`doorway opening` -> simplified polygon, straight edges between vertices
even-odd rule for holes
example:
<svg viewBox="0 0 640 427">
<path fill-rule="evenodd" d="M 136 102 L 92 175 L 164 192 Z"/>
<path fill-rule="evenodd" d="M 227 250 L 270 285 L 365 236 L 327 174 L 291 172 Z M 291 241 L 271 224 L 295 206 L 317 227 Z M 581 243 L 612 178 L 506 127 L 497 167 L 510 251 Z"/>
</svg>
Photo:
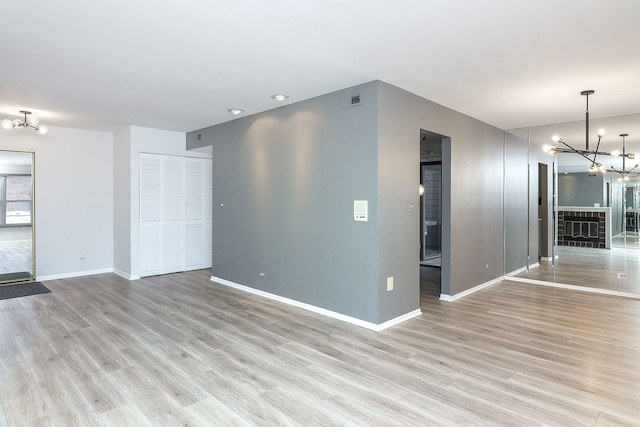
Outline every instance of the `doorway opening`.
<svg viewBox="0 0 640 427">
<path fill-rule="evenodd" d="M 442 204 L 443 192 L 442 179 L 443 167 L 442 163 L 443 157 L 443 139 L 448 137 L 421 129 L 420 136 L 420 229 L 419 244 L 420 252 L 419 257 L 421 284 L 422 292 L 440 296 L 442 280 L 442 255 L 443 223 Z"/>
<path fill-rule="evenodd" d="M 439 267 L 441 268 L 442 262 L 441 263 L 442 247 L 441 243 L 442 215 L 441 203 L 442 195 L 442 161 L 433 161 L 431 162 L 421 162 L 421 217 L 422 221 L 420 265 Z"/>
<path fill-rule="evenodd" d="M 549 250 L 550 245 L 549 238 L 550 234 L 549 213 L 549 204 L 548 169 L 548 165 L 542 163 L 538 163 L 538 214 L 537 218 L 538 222 L 538 252 L 536 262 L 542 260 L 552 260 L 552 257 Z"/>
</svg>

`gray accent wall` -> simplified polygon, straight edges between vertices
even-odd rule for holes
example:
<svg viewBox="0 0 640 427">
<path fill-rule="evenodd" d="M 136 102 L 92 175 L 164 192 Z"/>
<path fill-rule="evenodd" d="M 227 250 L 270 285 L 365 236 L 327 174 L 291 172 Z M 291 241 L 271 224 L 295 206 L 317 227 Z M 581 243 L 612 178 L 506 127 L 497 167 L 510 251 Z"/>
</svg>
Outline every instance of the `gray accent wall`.
<svg viewBox="0 0 640 427">
<path fill-rule="evenodd" d="M 504 131 L 383 82 L 375 81 L 369 83 L 188 133 L 187 149 L 212 146 L 213 168 L 213 276 L 377 324 L 419 309 L 419 146 L 421 129 L 443 135 L 443 227 L 442 294 L 453 296 L 504 275 L 504 210 Z M 353 200 L 369 200 L 369 222 L 356 222 L 353 218 Z M 340 109 L 341 98 L 356 92 L 362 92 L 363 105 Z M 389 292 L 386 287 L 388 277 L 394 277 L 394 290 Z"/>
<path fill-rule="evenodd" d="M 596 202 L 602 206 L 606 206 L 604 174 L 599 173 L 595 174 L 585 173 L 558 173 L 558 206 L 570 206 L 593 207 Z"/>
<path fill-rule="evenodd" d="M 396 231 L 392 222 L 405 223 L 403 234 L 411 244 L 416 240 L 408 236 L 418 236 L 419 224 L 398 206 L 402 197 L 406 198 L 418 192 L 414 191 L 418 176 L 418 163 L 411 150 L 418 150 L 419 134 L 421 128 L 450 138 L 443 142 L 443 215 L 442 294 L 453 296 L 504 275 L 503 183 L 504 167 L 503 163 L 504 131 L 480 121 L 388 84 L 380 82 L 379 113 L 380 144 L 393 144 L 404 157 L 402 161 L 396 159 L 381 181 L 397 174 L 393 185 L 381 185 L 381 216 L 386 218 L 381 227 L 381 264 L 391 257 L 382 255 L 395 250 L 393 245 L 383 246 L 385 232 L 391 243 L 400 237 L 391 237 Z M 411 245 L 403 247 L 404 253 L 414 259 L 405 265 L 408 272 L 411 267 L 417 275 L 418 253 Z M 394 302 L 381 301 L 381 312 L 392 309 Z M 395 214 L 382 212 L 383 209 L 396 210 Z M 387 232 L 382 227 L 390 227 Z M 401 172 L 400 165 L 406 170 Z"/>
<path fill-rule="evenodd" d="M 505 273 L 508 274 L 527 266 L 529 235 L 528 225 L 529 193 L 528 179 L 529 171 L 529 146 L 528 142 L 511 133 L 505 132 L 505 152 L 504 165 L 505 169 L 504 180 L 505 184 L 504 201 L 505 216 L 504 221 L 505 233 Z M 530 219 L 535 221 L 537 215 Z M 538 253 L 536 248 L 534 255 Z"/>
<path fill-rule="evenodd" d="M 333 93 L 187 134 L 187 148 L 212 144 L 213 164 L 213 276 L 374 323 L 381 323 L 378 312 L 378 187 L 377 83 L 372 83 Z M 369 204 L 369 221 L 354 222 L 353 200 L 367 200 Z M 341 110 L 341 97 L 362 91 L 363 104 Z M 413 309 L 419 306 L 416 298 Z"/>
</svg>

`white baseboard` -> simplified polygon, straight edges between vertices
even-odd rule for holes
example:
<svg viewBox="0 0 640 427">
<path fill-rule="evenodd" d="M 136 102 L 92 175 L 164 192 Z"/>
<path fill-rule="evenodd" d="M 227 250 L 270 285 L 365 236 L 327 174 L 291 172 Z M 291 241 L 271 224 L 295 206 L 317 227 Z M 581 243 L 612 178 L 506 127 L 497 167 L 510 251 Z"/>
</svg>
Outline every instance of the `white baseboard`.
<svg viewBox="0 0 640 427">
<path fill-rule="evenodd" d="M 505 280 L 532 284 L 567 289 L 577 291 L 594 293 L 615 296 L 630 298 L 638 300 L 640 296 L 639 294 L 617 291 L 613 290 L 596 288 L 584 286 L 565 284 L 561 283 L 549 282 L 533 279 L 514 277 L 505 277 Z"/>
<path fill-rule="evenodd" d="M 509 276 L 516 275 L 523 272 L 527 270 L 527 267 L 525 266 L 509 273 L 505 274 L 505 276 Z M 531 268 L 530 266 L 529 268 Z"/>
<path fill-rule="evenodd" d="M 113 271 L 113 273 L 126 279 L 131 281 L 134 280 L 139 280 L 141 276 L 137 275 L 130 275 L 130 274 L 114 268 Z"/>
<path fill-rule="evenodd" d="M 37 281 L 43 281 L 63 279 L 70 278 L 85 276 L 99 274 L 110 273 L 114 272 L 113 268 L 107 268 L 103 269 L 93 270 L 74 272 L 66 273 L 52 275 L 38 276 L 36 278 Z"/>
<path fill-rule="evenodd" d="M 389 320 L 380 324 L 369 322 L 329 310 L 298 301 L 263 291 L 243 285 L 238 284 L 218 277 L 212 276 L 211 281 L 233 288 L 280 302 L 300 308 L 329 317 L 369 329 L 378 332 L 421 314 L 421 310 L 417 309 L 413 311 Z"/>
<path fill-rule="evenodd" d="M 372 324 L 374 327 L 369 329 L 379 332 L 390 327 L 401 323 L 414 317 L 418 316 L 422 314 L 421 309 L 417 309 L 413 311 L 389 320 L 378 325 Z"/>
<path fill-rule="evenodd" d="M 505 279 L 504 275 L 500 277 L 476 286 L 454 295 L 440 294 L 440 300 L 451 302 L 461 298 L 469 295 L 480 290 L 493 285 Z"/>
<path fill-rule="evenodd" d="M 503 278 L 503 279 L 507 279 L 514 276 L 527 271 L 527 267 L 526 266 L 511 272 L 505 274 Z M 528 269 L 531 269 L 539 267 L 540 265 L 539 263 L 535 263 L 528 266 Z"/>
</svg>

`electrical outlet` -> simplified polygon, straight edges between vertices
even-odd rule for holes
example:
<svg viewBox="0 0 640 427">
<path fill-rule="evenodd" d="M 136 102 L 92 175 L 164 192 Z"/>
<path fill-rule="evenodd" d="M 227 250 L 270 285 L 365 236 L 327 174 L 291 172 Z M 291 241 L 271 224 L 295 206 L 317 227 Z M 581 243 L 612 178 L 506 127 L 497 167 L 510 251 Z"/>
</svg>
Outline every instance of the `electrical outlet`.
<svg viewBox="0 0 640 427">
<path fill-rule="evenodd" d="M 489 269 L 489 264 L 485 264 L 485 269 Z"/>
<path fill-rule="evenodd" d="M 266 273 L 264 271 L 260 271 L 259 274 L 260 277 L 264 278 L 266 277 Z"/>
<path fill-rule="evenodd" d="M 392 291 L 394 288 L 394 280 L 393 276 L 389 276 L 391 277 L 387 277 L 387 291 Z"/>
</svg>

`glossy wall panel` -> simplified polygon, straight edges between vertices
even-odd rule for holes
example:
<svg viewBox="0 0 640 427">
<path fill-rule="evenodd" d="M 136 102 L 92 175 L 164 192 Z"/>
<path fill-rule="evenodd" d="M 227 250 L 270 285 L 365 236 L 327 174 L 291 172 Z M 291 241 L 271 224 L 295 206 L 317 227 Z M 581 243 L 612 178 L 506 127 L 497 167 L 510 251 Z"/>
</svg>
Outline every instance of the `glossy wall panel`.
<svg viewBox="0 0 640 427">
<path fill-rule="evenodd" d="M 0 284 L 9 284 L 33 281 L 35 276 L 35 259 L 34 240 L 35 212 L 34 181 L 33 177 L 34 165 L 34 157 L 32 152 L 9 150 L 0 150 Z"/>
</svg>

